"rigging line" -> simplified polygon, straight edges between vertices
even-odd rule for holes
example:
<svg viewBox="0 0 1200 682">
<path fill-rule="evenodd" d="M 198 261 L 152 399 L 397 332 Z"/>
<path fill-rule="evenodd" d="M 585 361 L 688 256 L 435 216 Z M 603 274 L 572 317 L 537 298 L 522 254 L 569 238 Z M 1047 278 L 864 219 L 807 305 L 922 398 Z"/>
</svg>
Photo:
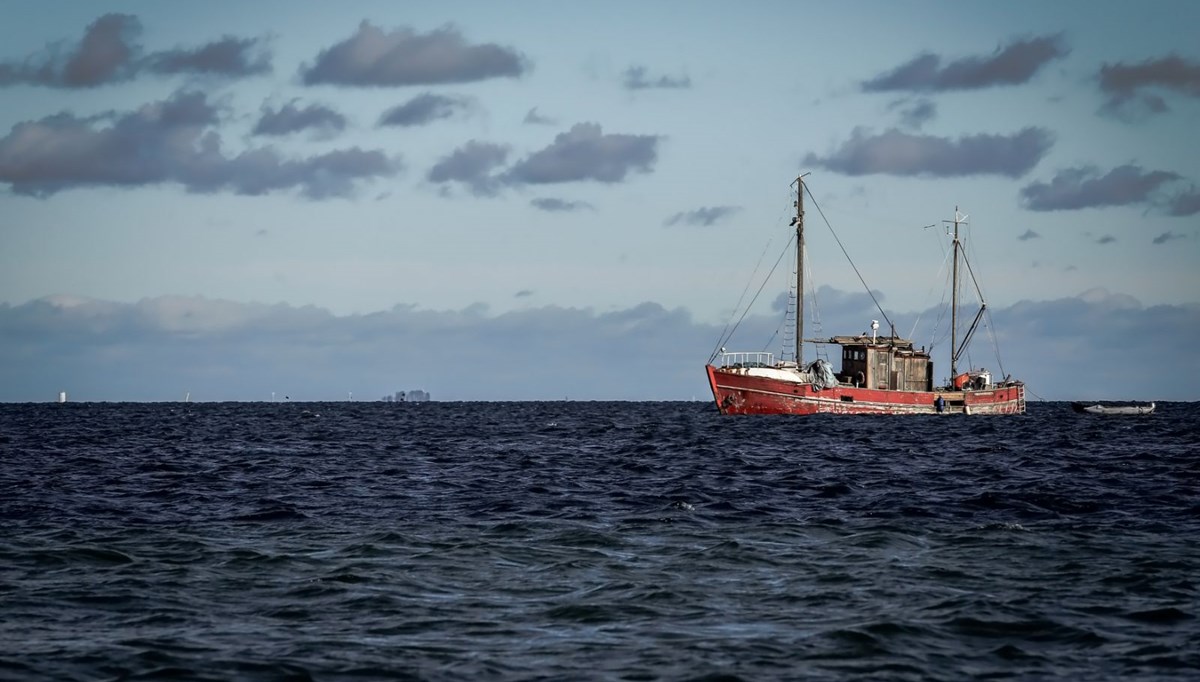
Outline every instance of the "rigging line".
<svg viewBox="0 0 1200 682">
<path fill-rule="evenodd" d="M 819 303 L 817 297 L 817 290 L 815 284 L 815 277 L 808 277 L 809 286 L 807 292 L 811 299 L 812 307 L 812 315 L 809 317 L 816 327 L 820 329 L 821 323 L 819 308 Z M 807 253 L 807 249 L 805 249 L 803 255 L 805 272 L 809 273 L 813 273 L 814 271 Z"/>
<path fill-rule="evenodd" d="M 1006 378 L 1009 376 L 1005 372 L 1000 354 L 998 342 L 994 329 L 994 325 L 991 317 L 990 308 L 985 314 L 986 325 L 988 330 L 989 338 L 991 339 L 996 359 L 1001 375 Z"/>
<path fill-rule="evenodd" d="M 981 304 L 985 303 L 983 293 L 979 285 L 969 261 L 965 250 L 963 250 L 962 257 L 965 265 L 970 276 L 976 292 L 978 294 Z"/>
<path fill-rule="evenodd" d="M 772 345 L 779 336 L 782 329 L 785 333 L 784 342 L 787 343 L 792 334 L 791 331 L 794 327 L 788 324 L 789 318 L 797 312 L 793 310 L 794 300 L 791 295 L 791 283 L 789 280 L 789 300 L 782 311 L 779 321 L 779 323 L 769 339 L 765 342 L 762 348 L 762 352 L 768 352 Z M 786 345 L 781 350 L 779 356 L 781 362 L 785 358 L 787 351 Z M 792 277 L 796 274 L 793 269 Z M 779 261 L 782 262 L 782 254 Z"/>
<path fill-rule="evenodd" d="M 935 278 L 935 281 L 940 279 L 944 268 L 949 257 L 949 253 L 948 251 L 944 253 L 944 258 Z M 909 339 L 913 339 L 917 328 L 919 324 L 923 313 L 919 313 L 916 318 L 913 325 L 912 330 L 908 336 Z M 932 292 L 934 285 L 931 284 L 930 288 L 926 296 L 927 301 Z M 944 289 L 942 299 L 944 302 Z"/>
<path fill-rule="evenodd" d="M 979 298 L 981 307 L 980 314 L 977 314 L 976 320 L 968 334 L 968 339 L 964 339 L 964 347 L 981 315 L 986 322 L 989 337 L 991 340 L 996 361 L 1002 375 L 1007 376 L 1004 370 L 1002 360 L 1000 356 L 998 341 L 995 336 L 994 329 L 989 307 L 985 303 L 983 292 L 978 282 L 964 250 L 963 255 L 963 260 Z"/>
<path fill-rule="evenodd" d="M 767 351 L 776 338 L 780 336 L 780 330 L 784 330 L 783 346 L 781 347 L 779 355 L 781 360 L 786 359 L 788 352 L 788 348 L 794 336 L 794 326 L 795 315 L 798 314 L 794 285 L 796 273 L 794 269 L 789 278 L 788 293 L 788 298 L 781 312 L 779 324 L 768 341 L 764 344 L 763 351 Z M 790 319 L 793 324 L 788 324 Z"/>
<path fill-rule="evenodd" d="M 781 261 L 788 251 L 788 248 L 794 239 L 794 233 L 781 252 L 779 257 L 748 304 L 727 336 L 723 337 L 718 345 L 718 349 L 726 343 L 736 331 L 744 319 L 763 290 Z M 714 360 L 718 352 L 716 349 L 709 358 L 710 363 Z"/>
<path fill-rule="evenodd" d="M 1007 376 L 1004 371 L 997 338 L 996 337 L 990 309 L 984 302 L 984 295 L 973 270 L 964 251 L 964 262 L 971 277 L 979 297 L 980 302 L 983 307 L 985 325 L 988 331 L 988 335 L 992 343 L 994 355 L 998 366 L 1002 375 Z M 969 243 L 973 252 L 973 241 Z"/>
<path fill-rule="evenodd" d="M 763 346 L 762 351 L 767 352 L 771 345 L 778 336 L 780 327 L 777 327 L 775 331 L 772 335 Z M 781 355 L 781 362 L 782 360 L 782 353 Z M 782 328 L 783 324 L 780 325 Z"/>
<path fill-rule="evenodd" d="M 946 303 L 946 297 L 952 286 L 950 272 L 947 268 L 944 275 L 945 285 L 943 288 L 941 298 L 938 304 L 938 315 L 930 334 L 930 352 L 949 336 L 949 331 L 943 331 L 939 338 L 939 330 L 945 320 L 947 311 L 949 307 Z"/>
<path fill-rule="evenodd" d="M 772 239 L 768 239 L 751 275 L 746 281 L 746 283 L 720 336 L 716 345 L 711 353 L 709 361 L 710 363 L 717 355 L 720 348 L 727 340 L 728 336 L 732 334 L 736 327 L 732 330 L 729 328 L 733 321 L 733 316 L 740 309 L 751 284 L 754 280 L 766 254 L 771 245 Z"/>
<path fill-rule="evenodd" d="M 856 266 L 850 258 L 845 248 L 823 212 L 811 191 L 805 182 L 804 186 L 805 190 L 820 214 L 837 243 L 863 285 L 867 292 L 894 334 L 895 326 L 884 311 L 863 277 Z"/>
</svg>

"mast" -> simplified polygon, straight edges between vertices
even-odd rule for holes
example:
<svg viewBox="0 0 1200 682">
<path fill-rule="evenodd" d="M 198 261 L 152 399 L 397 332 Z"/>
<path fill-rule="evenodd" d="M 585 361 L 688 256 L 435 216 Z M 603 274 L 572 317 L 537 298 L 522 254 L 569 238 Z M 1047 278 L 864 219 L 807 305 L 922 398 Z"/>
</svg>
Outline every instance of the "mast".
<svg viewBox="0 0 1200 682">
<path fill-rule="evenodd" d="M 958 263 L 960 243 L 959 238 L 959 218 L 958 205 L 955 210 L 953 242 L 952 297 L 951 346 L 950 368 L 951 386 L 957 374 L 957 357 L 958 353 L 957 340 L 958 280 Z"/>
<path fill-rule="evenodd" d="M 795 222 L 797 239 L 796 257 L 797 261 L 797 305 L 795 325 L 795 355 L 798 368 L 803 366 L 803 337 L 804 299 L 804 270 L 803 266 L 804 252 L 804 210 L 803 205 L 804 185 L 803 180 L 804 174 L 796 178 L 797 193 Z"/>
</svg>

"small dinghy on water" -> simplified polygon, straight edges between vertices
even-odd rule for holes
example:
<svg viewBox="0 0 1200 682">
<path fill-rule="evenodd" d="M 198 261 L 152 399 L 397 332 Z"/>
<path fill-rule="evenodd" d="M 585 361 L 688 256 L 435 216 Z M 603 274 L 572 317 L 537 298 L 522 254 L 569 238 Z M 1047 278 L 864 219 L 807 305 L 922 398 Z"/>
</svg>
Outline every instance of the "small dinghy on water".
<svg viewBox="0 0 1200 682">
<path fill-rule="evenodd" d="M 1155 409 L 1155 403 L 1143 404 L 1130 403 L 1112 404 L 1073 402 L 1072 409 L 1078 413 L 1105 415 L 1148 415 L 1153 413 Z"/>
</svg>

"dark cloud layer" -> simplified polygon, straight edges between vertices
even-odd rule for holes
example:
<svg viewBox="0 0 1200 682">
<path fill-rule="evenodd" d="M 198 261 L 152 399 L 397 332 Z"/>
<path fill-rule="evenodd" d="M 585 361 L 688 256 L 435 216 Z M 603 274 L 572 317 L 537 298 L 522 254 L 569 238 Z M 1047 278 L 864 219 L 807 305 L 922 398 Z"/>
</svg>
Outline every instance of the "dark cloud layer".
<svg viewBox="0 0 1200 682">
<path fill-rule="evenodd" d="M 250 149 L 230 157 L 222 152 L 220 136 L 211 128 L 218 120 L 218 111 L 201 92 L 179 92 L 167 100 L 147 104 L 133 112 L 85 120 L 66 113 L 15 125 L 8 135 L 0 139 L 0 182 L 9 183 L 14 192 L 45 197 L 66 189 L 93 186 L 132 187 L 176 182 L 192 192 L 231 191 L 240 194 L 256 195 L 283 189 L 298 188 L 310 198 L 349 194 L 358 180 L 395 174 L 399 165 L 380 151 L 365 151 L 354 147 L 296 160 L 283 159 L 270 147 Z"/>
<path fill-rule="evenodd" d="M 489 316 L 484 305 L 458 310 L 423 310 L 408 305 L 363 315 L 336 316 L 321 308 L 236 303 L 191 297 L 170 297 L 129 304 L 82 300 L 40 300 L 17 306 L 0 303 L 0 395 L 0 400 L 40 400 L 41 393 L 68 390 L 74 400 L 132 400 L 179 399 L 186 389 L 198 400 L 269 400 L 271 390 L 298 400 L 343 399 L 351 388 L 356 399 L 420 387 L 445 400 L 619 399 L 647 400 L 673 398 L 703 379 L 694 367 L 666 361 L 684 349 L 696 358 L 708 354 L 709 329 L 700 337 L 687 312 L 650 303 L 608 312 L 549 306 Z M 579 353 L 593 361 L 578 363 Z"/>
<path fill-rule="evenodd" d="M 424 93 L 414 97 L 406 102 L 388 110 L 379 119 L 379 126 L 417 126 L 452 117 L 457 113 L 470 109 L 472 102 L 469 98 Z"/>
<path fill-rule="evenodd" d="M 1200 97 L 1200 64 L 1174 55 L 1133 64 L 1119 63 L 1102 65 L 1098 75 L 1101 90 L 1109 97 L 1102 110 L 1123 117 L 1136 117 L 1143 114 L 1164 112 L 1169 109 L 1166 100 L 1152 91 L 1167 90 L 1193 97 Z"/>
<path fill-rule="evenodd" d="M 971 56 L 947 62 L 944 66 L 942 56 L 926 52 L 896 68 L 863 83 L 862 90 L 868 92 L 901 91 L 929 92 L 973 89 L 1025 83 L 1050 61 L 1066 56 L 1070 52 L 1063 43 L 1061 34 L 1018 40 L 999 48 L 989 57 Z"/>
<path fill-rule="evenodd" d="M 349 389 L 359 398 L 421 387 L 440 400 L 657 399 L 705 399 L 708 389 L 702 370 L 692 358 L 706 358 L 722 328 L 694 321 L 686 310 L 647 303 L 607 312 L 547 306 L 489 316 L 484 306 L 442 311 L 403 305 L 370 314 L 338 316 L 313 306 L 246 304 L 193 297 L 163 297 L 130 304 L 58 297 L 14 305 L 0 302 L 0 401 L 52 401 L 61 389 L 77 400 L 179 400 L 186 389 L 199 400 L 269 400 L 271 390 L 303 400 L 344 399 Z M 1200 336 L 1200 305 L 1145 307 L 1127 296 L 1094 290 L 1077 297 L 992 308 L 992 319 L 1007 373 L 1026 380 L 1037 395 L 1049 400 L 1124 399 L 1195 400 L 1200 358 L 1178 352 L 1178 340 Z M 823 322 L 828 329 L 859 330 L 875 311 L 868 296 L 821 289 Z M 779 327 L 778 312 L 745 317 L 734 345 L 757 348 Z M 917 312 L 895 316 L 899 328 L 909 329 Z M 1139 358 L 1139 372 L 1129 372 L 1130 357 Z M 933 325 L 935 310 L 918 314 Z M 944 363 L 936 367 L 940 379 L 946 371 Z"/>
<path fill-rule="evenodd" d="M 345 117 L 331 108 L 316 103 L 300 108 L 294 100 L 276 110 L 267 106 L 263 107 L 260 117 L 252 131 L 253 135 L 281 136 L 309 129 L 325 132 L 338 131 L 345 129 L 347 122 Z"/>
<path fill-rule="evenodd" d="M 25 84 L 64 88 L 89 88 L 130 79 L 143 70 L 160 74 L 190 74 L 238 77 L 270 72 L 270 56 L 260 39 L 241 39 L 229 36 L 196 48 L 181 48 L 153 53 L 143 56 L 137 40 L 142 32 L 142 25 L 136 16 L 112 13 L 102 16 L 87 27 L 79 43 L 64 51 L 59 46 L 48 46 L 42 53 L 29 56 L 22 61 L 0 63 L 0 86 Z"/>
<path fill-rule="evenodd" d="M 507 182 L 519 184 L 543 184 L 589 180 L 610 183 L 622 182 L 629 172 L 651 172 L 657 159 L 658 136 L 648 135 L 604 134 L 600 125 L 595 123 L 578 123 L 567 132 L 558 134 L 553 143 L 518 162 L 506 174 Z"/>
<path fill-rule="evenodd" d="M 1177 174 L 1165 171 L 1146 171 L 1137 165 L 1128 164 L 1113 169 L 1102 175 L 1096 167 L 1071 168 L 1059 171 L 1050 182 L 1034 182 L 1021 189 L 1020 195 L 1025 208 L 1036 211 L 1072 210 L 1092 207 L 1117 206 L 1146 203 L 1150 200 L 1153 193 L 1165 184 L 1180 178 Z"/>
<path fill-rule="evenodd" d="M 674 77 L 667 76 L 647 77 L 647 69 L 643 66 L 632 66 L 623 73 L 623 87 L 630 90 L 653 89 L 685 89 L 691 87 L 691 80 L 688 76 Z"/>
<path fill-rule="evenodd" d="M 469 45 L 455 26 L 448 25 L 422 35 L 405 26 L 388 32 L 363 21 L 353 36 L 319 53 L 313 65 L 301 67 L 301 79 L 307 85 L 326 84 L 349 86 L 399 86 L 470 82 L 499 77 L 519 77 L 530 69 L 525 58 L 517 51 L 494 44 Z"/>
<path fill-rule="evenodd" d="M 1031 170 L 1044 156 L 1053 145 L 1053 135 L 1045 129 L 1030 127 L 1012 135 L 979 134 L 955 139 L 909 134 L 894 128 L 876 136 L 860 128 L 854 130 L 850 139 L 824 158 L 811 153 L 806 156 L 805 163 L 849 175 L 884 174 L 904 176 L 923 176 L 946 177 L 988 174 L 1019 177 Z"/>
<path fill-rule="evenodd" d="M 710 226 L 738 212 L 741 207 L 731 206 L 716 206 L 712 207 L 703 207 L 693 210 L 676 213 L 664 221 L 665 225 L 671 226 L 675 225 Z"/>
</svg>

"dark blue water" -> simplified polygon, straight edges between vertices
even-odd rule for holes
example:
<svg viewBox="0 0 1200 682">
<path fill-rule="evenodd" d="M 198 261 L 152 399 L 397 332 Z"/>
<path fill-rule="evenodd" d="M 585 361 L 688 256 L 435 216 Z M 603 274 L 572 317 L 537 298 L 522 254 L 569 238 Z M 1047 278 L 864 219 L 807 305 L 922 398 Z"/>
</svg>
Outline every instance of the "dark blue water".
<svg viewBox="0 0 1200 682">
<path fill-rule="evenodd" d="M 1066 404 L 1041 403 L 1017 417 L 720 417 L 708 403 L 548 403 L 90 404 L 0 405 L 0 678 L 23 680 L 201 679 L 610 680 L 828 679 L 931 680 L 1000 679 L 1195 680 L 1200 659 L 1200 404 L 1164 404 L 1149 418 L 1074 415 Z"/>
</svg>

